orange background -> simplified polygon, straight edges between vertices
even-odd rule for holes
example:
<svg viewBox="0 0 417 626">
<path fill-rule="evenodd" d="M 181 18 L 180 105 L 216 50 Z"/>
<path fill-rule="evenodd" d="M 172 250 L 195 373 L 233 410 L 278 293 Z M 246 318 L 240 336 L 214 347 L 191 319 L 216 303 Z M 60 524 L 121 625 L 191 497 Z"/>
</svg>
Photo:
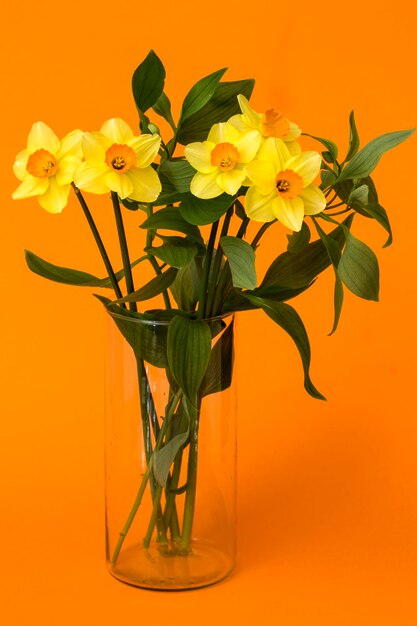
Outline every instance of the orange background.
<svg viewBox="0 0 417 626">
<path fill-rule="evenodd" d="M 256 109 L 280 108 L 306 131 L 336 140 L 343 153 L 347 145 L 349 109 L 354 108 L 363 143 L 381 133 L 416 126 L 416 48 L 414 3 L 405 0 L 374 2 L 264 2 L 162 3 L 113 2 L 34 3 L 24 0 L 3 7 L 1 46 L 2 115 L 1 342 L 1 552 L 0 617 L 6 625 L 127 624 L 282 624 L 286 626 L 409 626 L 417 621 L 417 427 L 415 405 L 415 275 L 414 252 L 416 138 L 384 157 L 375 176 L 383 205 L 390 211 L 395 245 L 383 251 L 384 233 L 376 224 L 359 220 L 353 232 L 364 236 L 379 255 L 382 277 L 380 304 L 361 301 L 347 294 L 339 332 L 328 338 L 332 320 L 332 278 L 329 272 L 295 303 L 309 331 L 313 354 L 312 377 L 329 402 L 314 401 L 303 392 L 300 360 L 290 340 L 258 312 L 241 316 L 238 371 L 240 391 L 238 488 L 238 567 L 230 581 L 205 590 L 180 594 L 152 593 L 124 586 L 106 574 L 104 559 L 103 442 L 103 349 L 105 326 L 101 307 L 86 290 L 53 284 L 34 275 L 26 268 L 22 251 L 26 247 L 55 263 L 105 275 L 86 225 L 74 198 L 60 216 L 50 216 L 33 200 L 13 202 L 9 195 L 17 185 L 10 167 L 34 120 L 44 120 L 61 137 L 75 127 L 94 131 L 108 118 L 121 115 L 135 127 L 137 118 L 130 92 L 130 75 L 152 46 L 168 68 L 167 90 L 177 112 L 188 87 L 205 74 L 227 65 L 229 79 L 256 77 L 257 84 L 252 101 Z M 259 257 L 259 275 L 284 243 L 284 230 L 269 230 Z M 103 198 L 90 198 L 105 239 L 115 238 L 108 206 Z M 138 214 L 128 214 L 129 232 L 139 251 L 144 242 L 136 226 Z M 117 247 L 108 245 L 114 259 Z"/>
</svg>

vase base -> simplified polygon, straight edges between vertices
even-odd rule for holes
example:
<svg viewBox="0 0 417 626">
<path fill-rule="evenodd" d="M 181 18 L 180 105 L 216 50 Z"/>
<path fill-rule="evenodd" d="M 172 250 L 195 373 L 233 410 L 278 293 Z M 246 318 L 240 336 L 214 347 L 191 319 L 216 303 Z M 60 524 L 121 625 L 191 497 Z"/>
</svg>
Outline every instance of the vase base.
<svg viewBox="0 0 417 626">
<path fill-rule="evenodd" d="M 136 545 L 122 551 L 117 560 L 116 564 L 108 563 L 109 572 L 117 579 L 128 584 L 148 590 L 176 591 L 196 589 L 212 585 L 225 579 L 232 571 L 234 566 L 232 557 L 208 545 L 196 543 L 189 554 L 162 554 L 155 545 L 151 545 L 148 549 L 144 549 L 142 545 Z"/>
</svg>

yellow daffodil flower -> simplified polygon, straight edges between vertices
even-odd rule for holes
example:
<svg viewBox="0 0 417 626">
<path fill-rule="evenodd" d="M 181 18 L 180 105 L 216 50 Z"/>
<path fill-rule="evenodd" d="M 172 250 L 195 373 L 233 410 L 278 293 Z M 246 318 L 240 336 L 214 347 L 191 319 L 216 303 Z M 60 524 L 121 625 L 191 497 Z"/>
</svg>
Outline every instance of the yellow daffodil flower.
<svg viewBox="0 0 417 626">
<path fill-rule="evenodd" d="M 139 202 L 153 202 L 158 196 L 161 190 L 161 184 L 157 173 L 151 166 L 159 150 L 161 139 L 158 135 L 144 134 L 136 137 L 128 124 L 120 118 L 114 118 L 105 122 L 99 132 L 84 133 L 82 141 L 82 147 L 85 160 L 75 172 L 74 181 L 77 187 L 88 192 L 98 194 L 107 193 L 111 191 L 115 192 L 123 199 L 128 197 Z"/>
<path fill-rule="evenodd" d="M 279 112 L 269 109 L 263 114 L 258 113 L 252 109 L 247 99 L 240 93 L 238 100 L 242 113 L 236 115 L 228 120 L 241 133 L 256 129 L 263 138 L 273 137 L 282 139 L 287 145 L 288 150 L 293 155 L 301 153 L 301 148 L 297 141 L 302 132 L 297 125 L 287 119 Z"/>
<path fill-rule="evenodd" d="M 22 182 L 12 195 L 13 199 L 19 199 L 37 196 L 40 204 L 47 211 L 53 213 L 60 213 L 67 203 L 74 172 L 81 162 L 82 153 L 81 148 L 82 131 L 78 130 L 73 131 L 67 135 L 60 141 L 53 131 L 44 123 L 39 121 L 32 126 L 28 136 L 27 147 L 17 155 L 13 168 L 15 175 Z"/>
<path fill-rule="evenodd" d="M 192 166 L 197 172 L 191 181 L 190 190 L 193 195 L 203 199 L 215 198 L 223 193 L 234 195 L 246 179 L 244 165 L 253 160 L 260 146 L 260 135 L 255 131 L 248 132 L 242 135 L 228 122 L 216 124 L 212 127 L 206 141 L 188 144 L 185 148 L 185 156 Z"/>
<path fill-rule="evenodd" d="M 246 174 L 253 183 L 246 195 L 245 207 L 248 216 L 255 221 L 266 222 L 276 219 L 291 230 L 300 231 L 305 215 L 314 215 L 323 211 L 326 205 L 326 200 L 322 190 L 312 182 L 319 174 L 321 162 L 321 155 L 314 151 L 303 152 L 295 156 L 291 156 L 285 143 L 280 139 L 268 138 L 260 148 L 257 159 L 245 167 Z"/>
</svg>

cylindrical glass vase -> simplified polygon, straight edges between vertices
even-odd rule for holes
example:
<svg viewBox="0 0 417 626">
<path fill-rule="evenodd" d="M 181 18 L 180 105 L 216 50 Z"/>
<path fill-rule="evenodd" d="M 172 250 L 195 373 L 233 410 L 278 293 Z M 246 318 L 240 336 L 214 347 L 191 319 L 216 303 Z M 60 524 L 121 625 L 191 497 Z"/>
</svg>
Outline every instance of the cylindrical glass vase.
<svg viewBox="0 0 417 626">
<path fill-rule="evenodd" d="M 220 581 L 230 574 L 235 564 L 236 524 L 236 387 L 233 372 L 233 337 L 235 322 L 232 315 L 205 321 L 211 330 L 212 344 L 208 366 L 196 398 L 192 400 L 185 395 L 169 369 L 167 357 L 167 341 L 169 321 L 152 320 L 111 313 L 109 319 L 109 345 L 106 387 L 106 546 L 109 571 L 119 580 L 142 588 L 164 590 L 183 590 L 204 587 Z"/>
</svg>

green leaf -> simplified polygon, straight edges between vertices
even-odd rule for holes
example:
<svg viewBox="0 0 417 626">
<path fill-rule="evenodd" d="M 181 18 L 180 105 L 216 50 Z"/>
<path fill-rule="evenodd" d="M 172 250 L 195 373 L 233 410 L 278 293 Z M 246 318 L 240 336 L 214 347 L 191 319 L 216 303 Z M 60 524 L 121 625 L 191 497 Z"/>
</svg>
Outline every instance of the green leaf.
<svg viewBox="0 0 417 626">
<path fill-rule="evenodd" d="M 305 133 L 301 133 L 304 135 L 310 137 L 315 140 L 320 142 L 321 143 L 326 147 L 328 152 L 329 152 L 330 156 L 329 162 L 336 162 L 338 154 L 338 148 L 336 144 L 331 140 L 330 140 Z"/>
<path fill-rule="evenodd" d="M 184 100 L 181 112 L 179 126 L 192 115 L 200 111 L 209 100 L 211 99 L 215 92 L 218 84 L 225 72 L 227 68 L 224 68 L 214 72 L 198 81 L 191 89 Z"/>
<path fill-rule="evenodd" d="M 290 252 L 295 253 L 299 252 L 309 243 L 311 234 L 307 223 L 303 220 L 301 231 L 295 232 L 291 235 L 287 235 L 288 243 L 287 250 Z"/>
<path fill-rule="evenodd" d="M 232 320 L 217 341 L 211 351 L 208 367 L 201 386 L 201 397 L 222 391 L 230 387 L 232 381 L 234 352 L 233 348 L 234 322 Z"/>
<path fill-rule="evenodd" d="M 332 170 L 325 170 L 320 172 L 321 178 L 321 182 L 322 180 L 320 187 L 322 190 L 328 188 L 328 187 L 332 187 L 337 179 L 337 177 L 336 173 Z"/>
<path fill-rule="evenodd" d="M 176 435 L 171 439 L 161 448 L 159 450 L 155 450 L 152 459 L 152 468 L 156 481 L 164 488 L 166 488 L 168 476 L 170 468 L 176 457 L 179 451 L 186 443 L 189 437 L 189 423 L 187 429 L 183 432 Z"/>
<path fill-rule="evenodd" d="M 189 192 L 191 181 L 196 172 L 187 160 L 180 158 L 167 160 L 162 163 L 158 171 L 159 175 L 161 172 L 169 181 L 174 189 L 180 193 L 184 193 Z"/>
<path fill-rule="evenodd" d="M 344 284 L 356 295 L 362 298 L 369 300 L 378 301 L 379 287 L 379 271 L 377 258 L 373 251 L 365 244 L 352 235 L 349 231 L 346 231 L 346 246 L 339 263 L 338 268 L 339 275 Z"/>
<path fill-rule="evenodd" d="M 224 193 L 217 197 L 212 199 L 201 199 L 189 193 L 183 199 L 179 207 L 180 213 L 185 220 L 191 224 L 198 225 L 204 225 L 211 224 L 219 219 L 228 209 L 234 203 L 235 197 Z"/>
<path fill-rule="evenodd" d="M 196 403 L 197 394 L 206 372 L 209 361 L 211 349 L 211 334 L 209 326 L 205 322 L 198 320 L 191 320 L 177 315 L 169 324 L 167 350 L 169 368 L 174 378 L 186 396 L 191 402 Z"/>
<path fill-rule="evenodd" d="M 350 161 L 353 157 L 357 153 L 359 149 L 360 143 L 355 121 L 354 115 L 354 111 L 351 111 L 349 118 L 350 128 L 350 135 L 348 151 L 345 161 Z"/>
<path fill-rule="evenodd" d="M 387 214 L 384 208 L 380 204 L 376 203 L 369 203 L 360 210 L 361 214 L 374 219 L 386 230 L 388 234 L 388 238 L 383 247 L 387 247 L 392 244 L 393 239 L 391 227 L 389 219 Z"/>
<path fill-rule="evenodd" d="M 220 239 L 220 243 L 223 251 L 228 260 L 232 277 L 232 282 L 234 287 L 252 290 L 256 287 L 257 281 L 255 265 L 255 252 L 250 244 L 236 237 L 230 236 L 225 236 Z"/>
<path fill-rule="evenodd" d="M 145 285 L 141 288 L 115 301 L 117 303 L 123 303 L 144 301 L 155 297 L 167 289 L 168 289 L 175 279 L 178 270 L 172 267 L 153 278 Z"/>
<path fill-rule="evenodd" d="M 303 323 L 299 315 L 290 305 L 270 300 L 266 298 L 258 298 L 247 294 L 248 299 L 261 307 L 268 316 L 286 332 L 288 333 L 295 343 L 301 357 L 304 373 L 304 386 L 307 392 L 314 398 L 325 400 L 324 396 L 319 392 L 310 379 L 309 371 L 311 358 L 311 354 L 309 340 Z"/>
<path fill-rule="evenodd" d="M 199 297 L 199 291 L 200 279 L 196 265 L 194 261 L 188 265 L 180 269 L 177 274 L 176 278 L 170 288 L 172 294 L 179 309 L 186 311 L 194 311 Z"/>
<path fill-rule="evenodd" d="M 122 307 L 99 295 L 94 294 L 106 308 L 117 326 L 133 350 L 137 359 L 141 359 L 159 368 L 166 368 L 168 365 L 166 351 L 168 324 L 156 324 L 146 318 L 144 314 L 133 313 Z"/>
<path fill-rule="evenodd" d="M 155 112 L 166 120 L 175 133 L 176 127 L 174 121 L 172 117 L 171 108 L 171 104 L 169 99 L 166 94 L 162 90 L 162 92 L 157 100 L 152 106 L 152 107 Z"/>
<path fill-rule="evenodd" d="M 347 204 L 355 209 L 364 207 L 368 203 L 369 189 L 368 185 L 362 184 L 351 192 L 349 196 Z"/>
<path fill-rule="evenodd" d="M 177 231 L 188 235 L 191 239 L 197 243 L 202 244 L 203 242 L 200 232 L 197 226 L 191 224 L 183 218 L 178 208 L 178 207 L 169 206 L 156 212 L 144 221 L 140 227 L 141 229 L 164 230 L 168 230 Z"/>
<path fill-rule="evenodd" d="M 88 273 L 73 269 L 63 267 L 52 264 L 44 260 L 29 250 L 25 250 L 25 256 L 28 267 L 33 272 L 49 280 L 60 283 L 69 285 L 78 286 L 95 287 L 112 288 L 112 284 L 109 277 L 103 278 L 102 279 Z M 124 270 L 121 270 L 115 274 L 117 281 L 121 280 L 124 276 Z M 147 257 L 141 257 L 131 264 L 132 268 L 139 263 L 143 261 Z"/>
<path fill-rule="evenodd" d="M 282 288 L 278 287 L 258 288 L 250 292 L 251 295 L 269 299 L 280 302 L 284 302 L 297 296 L 309 288 L 311 284 L 296 289 Z M 260 307 L 253 304 L 244 296 L 240 290 L 234 290 L 226 299 L 222 308 L 222 313 L 226 313 L 233 312 L 250 310 L 258 308 Z M 246 296 L 249 292 L 244 292 Z"/>
<path fill-rule="evenodd" d="M 198 249 L 196 245 L 186 238 L 176 237 L 163 237 L 164 244 L 158 247 L 150 246 L 145 248 L 145 252 L 153 255 L 174 268 L 180 268 L 188 265 L 197 253 Z"/>
<path fill-rule="evenodd" d="M 414 132 L 414 128 L 410 130 L 405 130 L 388 133 L 374 139 L 364 146 L 349 162 L 343 169 L 338 178 L 338 182 L 348 179 L 364 178 L 372 172 L 385 152 L 397 146 L 407 139 Z"/>
<path fill-rule="evenodd" d="M 165 70 L 161 61 L 152 49 L 151 49 L 146 58 L 138 67 L 135 71 L 132 78 L 132 87 L 134 99 L 137 107 L 140 112 L 144 113 L 157 102 L 163 92 L 165 77 Z"/>
<path fill-rule="evenodd" d="M 323 271 L 330 265 L 330 260 L 326 249 L 322 241 L 320 240 L 309 244 L 298 253 L 286 252 L 278 256 L 267 271 L 260 288 L 272 287 L 276 286 L 294 289 L 306 287 Z M 328 236 L 336 240 L 341 247 L 344 245 L 345 237 L 343 226 L 339 226 L 331 232 Z M 344 220 L 343 225 L 350 228 L 354 215 L 350 215 Z"/>
<path fill-rule="evenodd" d="M 334 270 L 335 276 L 334 301 L 334 320 L 332 329 L 330 335 L 336 331 L 340 318 L 344 296 L 342 282 L 338 272 L 338 266 L 341 258 L 342 248 L 336 240 L 326 234 L 315 219 L 313 218 L 319 236 L 325 247 Z"/>
<path fill-rule="evenodd" d="M 241 112 L 236 95 L 243 94 L 248 100 L 252 93 L 255 82 L 253 79 L 244 80 L 219 83 L 212 98 L 195 114 L 182 121 L 181 126 L 178 130 L 177 138 L 179 143 L 185 145 L 194 141 L 202 141 L 206 140 L 209 132 L 214 123 L 225 122 L 232 116 Z"/>
</svg>

